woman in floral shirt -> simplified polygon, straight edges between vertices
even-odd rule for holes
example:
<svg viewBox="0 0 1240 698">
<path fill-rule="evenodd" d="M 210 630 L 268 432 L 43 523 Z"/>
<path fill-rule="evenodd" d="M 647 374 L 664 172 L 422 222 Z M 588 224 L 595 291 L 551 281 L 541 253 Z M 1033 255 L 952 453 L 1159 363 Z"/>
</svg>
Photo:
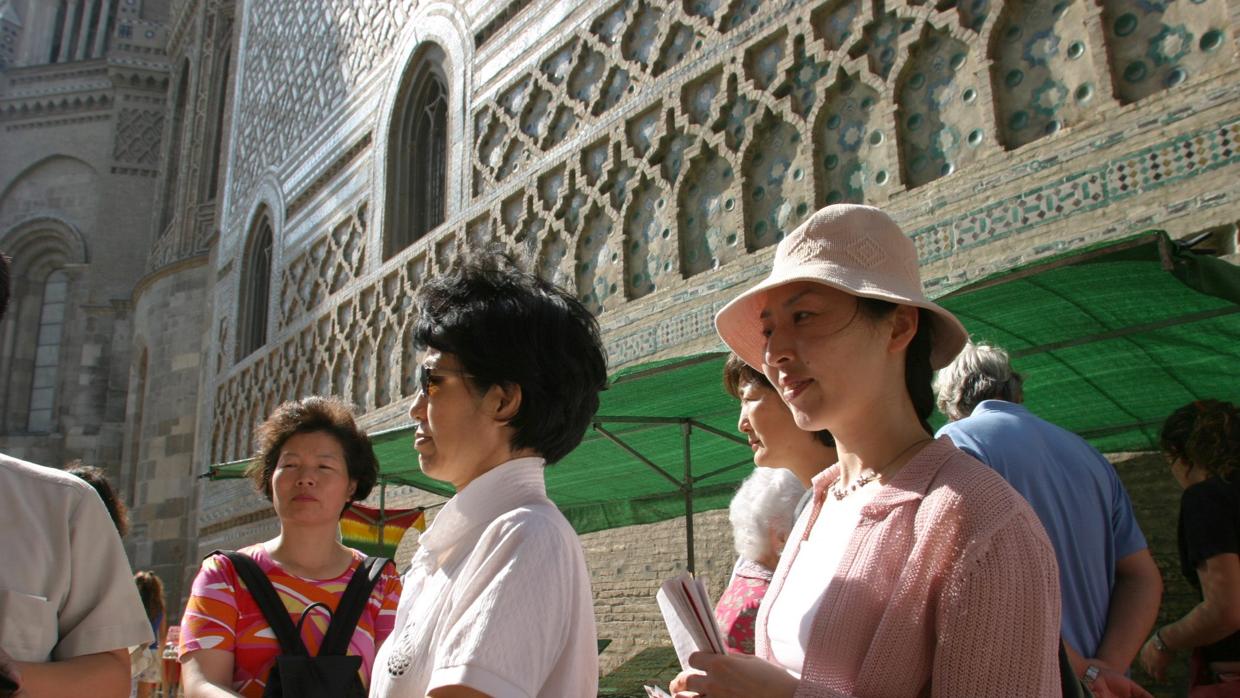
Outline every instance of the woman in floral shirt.
<svg viewBox="0 0 1240 698">
<path fill-rule="evenodd" d="M 742 484 L 730 505 L 730 519 L 733 527 L 735 547 L 740 557 L 729 585 L 716 606 L 715 614 L 731 653 L 754 654 L 755 622 L 761 601 L 767 590 L 782 549 L 794 522 L 794 509 L 806 489 L 791 471 L 781 468 L 757 468 Z"/>
</svg>

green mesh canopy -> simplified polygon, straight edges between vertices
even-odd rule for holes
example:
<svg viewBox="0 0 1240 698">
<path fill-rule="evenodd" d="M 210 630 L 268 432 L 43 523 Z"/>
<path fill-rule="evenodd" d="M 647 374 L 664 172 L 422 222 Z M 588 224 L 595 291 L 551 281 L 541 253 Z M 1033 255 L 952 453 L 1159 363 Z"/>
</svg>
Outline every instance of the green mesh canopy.
<svg viewBox="0 0 1240 698">
<path fill-rule="evenodd" d="M 1181 250 L 1161 232 L 1152 232 L 1062 255 L 985 278 L 938 299 L 961 319 L 976 340 L 998 344 L 1010 352 L 1015 366 L 1025 377 L 1025 402 L 1034 413 L 1084 436 L 1104 452 L 1154 449 L 1160 422 L 1174 409 L 1197 398 L 1236 399 L 1240 377 L 1240 269 L 1217 259 Z M 657 521 L 726 506 L 736 486 L 751 468 L 751 452 L 736 431 L 738 403 L 721 388 L 723 353 L 710 353 L 643 365 L 618 372 L 603 395 L 597 419 L 580 446 L 563 461 L 546 469 L 547 491 L 579 533 Z M 453 489 L 420 474 L 409 426 L 373 435 L 384 483 L 410 485 L 448 497 Z M 240 476 L 245 462 L 212 466 L 212 478 Z"/>
<path fill-rule="evenodd" d="M 1014 367 L 1024 375 L 1025 402 L 1033 412 L 1086 438 L 1102 452 L 1155 450 L 1161 423 L 1171 411 L 1197 398 L 1236 399 L 1240 376 L 1240 268 L 1215 258 L 1181 250 L 1161 232 L 1153 232 L 1075 252 L 983 279 L 938 300 L 963 322 L 975 340 L 995 343 L 1009 351 Z"/>
</svg>

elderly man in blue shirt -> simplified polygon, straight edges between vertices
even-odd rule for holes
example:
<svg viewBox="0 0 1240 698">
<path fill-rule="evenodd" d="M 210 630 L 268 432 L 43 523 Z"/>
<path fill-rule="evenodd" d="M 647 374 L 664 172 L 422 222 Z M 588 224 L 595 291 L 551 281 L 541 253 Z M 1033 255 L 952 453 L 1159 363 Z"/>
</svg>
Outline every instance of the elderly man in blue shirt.
<svg viewBox="0 0 1240 698">
<path fill-rule="evenodd" d="M 999 348 L 969 342 L 953 363 L 940 371 L 935 382 L 939 409 L 951 420 L 937 435 L 948 435 L 955 444 L 1001 474 L 1033 506 L 1054 545 L 1060 569 L 1062 597 L 1062 633 L 1075 671 L 1090 681 L 1101 668 L 1125 673 L 1154 625 L 1161 598 L 1162 580 L 1133 512 L 1131 501 L 1112 464 L 1079 436 L 1037 417 L 1022 405 L 1021 376 L 1012 369 L 1007 354 Z"/>
</svg>

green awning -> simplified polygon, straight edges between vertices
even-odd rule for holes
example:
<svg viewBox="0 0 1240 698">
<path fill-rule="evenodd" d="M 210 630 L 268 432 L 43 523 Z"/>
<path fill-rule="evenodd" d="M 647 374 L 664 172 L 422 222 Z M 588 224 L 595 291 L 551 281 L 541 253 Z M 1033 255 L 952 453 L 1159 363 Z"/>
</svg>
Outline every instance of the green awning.
<svg viewBox="0 0 1240 698">
<path fill-rule="evenodd" d="M 1172 410 L 1198 398 L 1236 399 L 1240 383 L 1240 268 L 1219 259 L 1182 249 L 1162 232 L 1154 231 L 1076 251 L 994 275 L 957 290 L 938 300 L 963 322 L 976 341 L 995 343 L 1010 352 L 1014 367 L 1025 376 L 1025 402 L 1033 412 L 1086 438 L 1102 452 L 1155 450 L 1161 423 Z"/>
<path fill-rule="evenodd" d="M 1155 449 L 1158 426 L 1169 412 L 1192 399 L 1207 397 L 1235 399 L 1240 382 L 1240 269 L 1219 260 L 1178 249 L 1163 233 L 1153 232 L 1065 254 L 989 277 L 947 294 L 939 301 L 958 315 L 976 339 L 993 342 L 1011 351 L 1016 368 L 1025 375 L 1026 403 L 1037 414 L 1083 435 L 1106 452 Z M 547 491 L 579 533 L 685 516 L 687 491 L 691 489 L 693 511 L 725 508 L 736 485 L 751 470 L 750 451 L 736 432 L 737 404 L 721 387 L 722 354 L 710 353 L 620 370 L 603 396 L 598 418 L 578 449 L 547 471 Z M 420 474 L 409 426 L 373 435 L 384 483 L 410 485 L 447 497 L 453 489 Z M 212 466 L 212 478 L 238 477 L 246 462 Z"/>
</svg>

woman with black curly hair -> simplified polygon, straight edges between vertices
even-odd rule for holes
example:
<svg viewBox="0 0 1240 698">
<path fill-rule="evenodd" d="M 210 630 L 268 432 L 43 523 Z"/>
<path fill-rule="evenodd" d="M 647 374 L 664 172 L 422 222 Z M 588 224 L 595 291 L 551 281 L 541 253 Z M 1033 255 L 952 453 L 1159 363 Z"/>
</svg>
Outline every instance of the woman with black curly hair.
<svg viewBox="0 0 1240 698">
<path fill-rule="evenodd" d="M 1240 696 L 1240 479 L 1235 472 L 1240 464 L 1240 413 L 1234 404 L 1216 400 L 1198 400 L 1173 412 L 1162 426 L 1161 447 L 1171 465 L 1171 472 L 1184 491 L 1181 498 L 1178 535 L 1181 570 L 1190 583 L 1200 590 L 1202 601 L 1181 618 L 1156 630 L 1142 649 L 1140 657 L 1146 671 L 1161 681 L 1169 664 L 1179 650 L 1191 650 L 1190 695 L 1194 698 Z"/>
</svg>

